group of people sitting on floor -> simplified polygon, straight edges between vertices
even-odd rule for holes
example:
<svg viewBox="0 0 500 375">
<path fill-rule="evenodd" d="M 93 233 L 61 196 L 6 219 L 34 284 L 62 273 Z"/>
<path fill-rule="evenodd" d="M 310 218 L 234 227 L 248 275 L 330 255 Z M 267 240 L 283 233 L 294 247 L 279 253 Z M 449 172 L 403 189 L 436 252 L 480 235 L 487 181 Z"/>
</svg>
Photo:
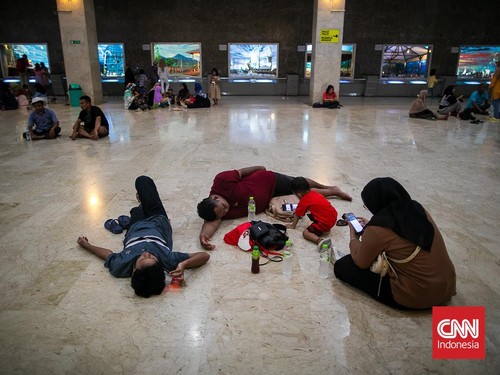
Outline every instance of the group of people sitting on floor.
<svg viewBox="0 0 500 375">
<path fill-rule="evenodd" d="M 482 121 L 473 116 L 473 114 L 484 115 L 489 115 L 488 109 L 493 105 L 493 115 L 489 120 L 493 122 L 500 122 L 500 60 L 496 64 L 497 68 L 493 76 L 489 88 L 485 83 L 480 83 L 477 89 L 471 94 L 466 103 L 465 107 L 461 106 L 464 100 L 463 95 L 456 95 L 456 85 L 451 85 L 447 86 L 440 101 L 438 110 L 435 112 L 426 107 L 426 101 L 428 94 L 428 90 L 421 90 L 417 98 L 412 104 L 409 111 L 410 118 L 418 118 L 430 120 L 447 120 L 449 116 L 454 116 L 464 120 L 471 120 L 472 123 L 481 123 Z M 487 86 L 491 94 L 491 102 L 488 93 Z"/>
<path fill-rule="evenodd" d="M 138 89 L 136 83 L 128 83 L 123 97 L 125 109 L 140 111 L 147 111 L 150 109 L 164 108 L 177 105 L 187 108 L 203 108 L 210 107 L 210 101 L 203 89 L 201 83 L 195 83 L 194 87 L 195 91 L 194 95 L 191 94 L 186 84 L 181 81 L 179 92 L 175 95 L 172 88 L 168 88 L 162 91 L 162 83 L 158 82 L 153 85 L 148 94 L 142 94 Z"/>
<path fill-rule="evenodd" d="M 451 116 L 459 117 L 464 120 L 471 120 L 475 123 L 481 122 L 471 114 L 489 115 L 488 109 L 491 105 L 488 95 L 485 89 L 485 85 L 481 83 L 476 91 L 472 93 L 464 108 L 462 104 L 464 100 L 462 95 L 455 95 L 456 85 L 451 85 L 446 88 L 440 101 L 438 110 L 434 112 L 426 107 L 426 101 L 428 94 L 428 90 L 421 90 L 417 98 L 412 104 L 409 111 L 410 118 L 417 118 L 431 120 L 446 120 Z"/>
<path fill-rule="evenodd" d="M 92 105 L 91 98 L 85 95 L 80 98 L 80 105 L 81 111 L 73 126 L 70 137 L 73 141 L 78 138 L 85 138 L 95 140 L 109 136 L 109 124 L 107 118 L 99 107 Z M 32 102 L 34 110 L 28 117 L 27 129 L 23 134 L 23 139 L 30 140 L 55 139 L 60 135 L 61 129 L 59 121 L 55 112 L 46 107 L 46 100 L 41 97 L 33 97 Z"/>
</svg>

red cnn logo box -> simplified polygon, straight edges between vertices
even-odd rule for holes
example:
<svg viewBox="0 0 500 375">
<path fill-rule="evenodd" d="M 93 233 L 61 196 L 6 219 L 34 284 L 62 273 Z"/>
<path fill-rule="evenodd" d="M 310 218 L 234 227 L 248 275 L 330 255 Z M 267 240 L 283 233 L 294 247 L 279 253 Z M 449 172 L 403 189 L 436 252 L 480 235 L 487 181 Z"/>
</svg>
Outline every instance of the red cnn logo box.
<svg viewBox="0 0 500 375">
<path fill-rule="evenodd" d="M 432 359 L 485 359 L 485 306 L 465 306 L 451 307 L 433 307 L 432 312 Z"/>
</svg>

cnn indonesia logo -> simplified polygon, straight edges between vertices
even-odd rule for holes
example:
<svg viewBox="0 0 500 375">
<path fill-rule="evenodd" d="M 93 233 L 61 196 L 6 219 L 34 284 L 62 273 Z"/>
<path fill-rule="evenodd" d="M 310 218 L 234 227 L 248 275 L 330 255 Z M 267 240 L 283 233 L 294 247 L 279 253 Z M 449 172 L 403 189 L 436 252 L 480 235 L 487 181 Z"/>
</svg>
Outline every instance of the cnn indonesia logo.
<svg viewBox="0 0 500 375">
<path fill-rule="evenodd" d="M 484 306 L 462 306 L 458 307 L 433 307 L 432 313 L 433 329 L 433 359 L 485 359 L 485 310 Z"/>
</svg>

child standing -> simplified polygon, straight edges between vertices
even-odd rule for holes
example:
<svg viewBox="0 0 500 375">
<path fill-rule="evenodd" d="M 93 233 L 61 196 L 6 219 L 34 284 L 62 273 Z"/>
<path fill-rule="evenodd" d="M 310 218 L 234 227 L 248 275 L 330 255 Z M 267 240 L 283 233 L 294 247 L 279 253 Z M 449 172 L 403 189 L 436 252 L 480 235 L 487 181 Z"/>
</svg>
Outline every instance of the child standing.
<svg viewBox="0 0 500 375">
<path fill-rule="evenodd" d="M 436 69 L 431 69 L 430 74 L 428 80 L 428 90 L 427 88 L 428 94 L 431 98 L 435 96 L 434 89 L 435 86 L 438 80 L 436 76 Z"/>
<path fill-rule="evenodd" d="M 322 236 L 332 228 L 336 223 L 338 214 L 336 210 L 324 196 L 311 189 L 307 181 L 304 177 L 295 177 L 291 183 L 291 189 L 296 196 L 300 199 L 299 203 L 295 211 L 293 222 L 287 226 L 294 230 L 299 219 L 305 215 L 308 210 L 310 213 L 309 217 L 313 222 L 303 231 L 303 237 L 307 240 L 315 243 L 320 247 L 323 242 L 327 240 Z"/>
</svg>

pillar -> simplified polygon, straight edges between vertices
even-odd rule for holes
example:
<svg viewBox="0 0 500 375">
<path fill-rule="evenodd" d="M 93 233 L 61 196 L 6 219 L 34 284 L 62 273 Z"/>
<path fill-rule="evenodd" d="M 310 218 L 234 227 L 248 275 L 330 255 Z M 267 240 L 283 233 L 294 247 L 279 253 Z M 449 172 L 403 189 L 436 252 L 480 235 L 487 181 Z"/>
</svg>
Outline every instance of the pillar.
<svg viewBox="0 0 500 375">
<path fill-rule="evenodd" d="M 102 88 L 100 70 L 98 59 L 97 38 L 94 4 L 94 0 L 57 0 L 57 6 L 61 37 L 64 60 L 65 71 L 68 85 L 71 83 L 78 83 L 82 88 L 83 95 L 87 95 L 91 97 L 93 104 L 101 104 L 103 100 Z"/>
<path fill-rule="evenodd" d="M 312 67 L 310 83 L 309 98 L 311 103 L 321 101 L 322 95 L 328 85 L 332 83 L 338 96 L 340 91 L 339 87 L 341 59 L 342 53 L 341 49 L 343 36 L 345 5 L 345 0 L 314 0 L 313 23 L 312 48 Z"/>
</svg>

